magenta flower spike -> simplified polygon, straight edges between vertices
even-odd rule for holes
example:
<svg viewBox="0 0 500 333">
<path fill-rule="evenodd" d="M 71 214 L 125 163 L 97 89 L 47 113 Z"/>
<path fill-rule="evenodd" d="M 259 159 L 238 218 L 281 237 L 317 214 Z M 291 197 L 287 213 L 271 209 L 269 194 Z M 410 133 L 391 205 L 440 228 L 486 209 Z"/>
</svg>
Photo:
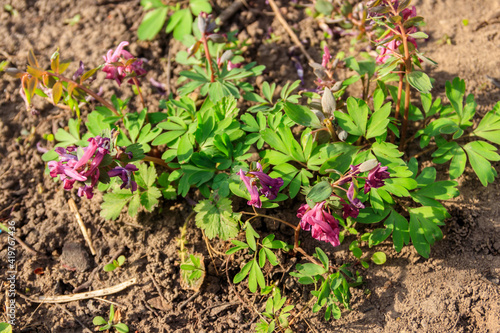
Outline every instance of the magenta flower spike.
<svg viewBox="0 0 500 333">
<path fill-rule="evenodd" d="M 308 205 L 304 203 L 299 209 L 297 215 L 301 220 L 300 225 L 303 230 L 310 231 L 313 238 L 321 241 L 328 242 L 333 246 L 340 246 L 339 236 L 340 230 L 338 221 L 324 209 L 325 201 L 322 202 L 316 204 L 313 209 L 310 209 Z"/>
<path fill-rule="evenodd" d="M 120 85 L 125 78 L 130 75 L 137 76 L 144 76 L 147 72 L 143 67 L 142 69 L 143 61 L 141 60 L 136 60 L 129 64 L 129 60 L 135 58 L 132 54 L 124 49 L 124 47 L 130 44 L 126 41 L 122 41 L 119 45 L 114 52 L 112 49 L 108 50 L 107 55 L 103 57 L 106 62 L 102 70 L 107 73 L 106 79 L 113 79 Z M 131 84 L 136 84 L 131 78 L 128 82 Z"/>
<path fill-rule="evenodd" d="M 63 181 L 63 186 L 65 190 L 71 190 L 76 181 L 87 182 L 90 180 L 90 184 L 88 183 L 79 188 L 78 193 L 79 197 L 84 195 L 89 199 L 93 197 L 93 188 L 97 185 L 100 173 L 99 167 L 105 155 L 109 154 L 110 143 L 110 139 L 97 136 L 96 138 L 89 138 L 89 146 L 82 149 L 84 152 L 79 160 L 76 154 L 76 147 L 58 148 L 55 150 L 60 156 L 60 161 L 50 161 L 48 165 L 51 177 L 57 177 L 58 174 Z"/>
<path fill-rule="evenodd" d="M 253 179 L 247 176 L 246 176 L 244 171 L 240 169 L 238 173 L 241 179 L 244 183 L 246 185 L 247 189 L 251 196 L 251 198 L 247 203 L 248 205 L 253 206 L 259 208 L 261 208 L 262 205 L 259 194 L 259 191 L 256 185 L 253 184 Z"/>
</svg>

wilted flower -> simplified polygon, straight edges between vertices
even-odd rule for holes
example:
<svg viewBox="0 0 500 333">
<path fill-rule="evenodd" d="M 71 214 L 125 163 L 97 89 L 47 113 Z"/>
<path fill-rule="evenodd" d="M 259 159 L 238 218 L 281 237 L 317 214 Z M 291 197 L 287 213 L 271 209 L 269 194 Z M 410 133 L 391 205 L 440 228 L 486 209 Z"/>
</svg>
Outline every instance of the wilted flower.
<svg viewBox="0 0 500 333">
<path fill-rule="evenodd" d="M 49 161 L 48 165 L 51 177 L 57 177 L 59 174 L 64 185 L 64 189 L 68 190 L 72 189 L 76 181 L 85 182 L 90 182 L 90 184 L 86 184 L 77 190 L 80 197 L 84 195 L 89 199 L 93 197 L 93 188 L 97 185 L 100 173 L 99 166 L 105 155 L 109 154 L 110 138 L 97 137 L 88 139 L 89 143 L 88 147 L 83 148 L 83 155 L 78 160 L 76 147 L 69 147 L 65 149 L 60 147 L 55 150 L 60 156 L 60 161 Z"/>
<path fill-rule="evenodd" d="M 371 188 L 378 188 L 384 186 L 384 180 L 388 178 L 390 178 L 390 174 L 387 170 L 388 168 L 387 166 L 381 167 L 381 163 L 378 163 L 378 165 L 370 171 L 366 180 L 364 187 L 364 192 L 365 194 L 369 192 Z"/>
<path fill-rule="evenodd" d="M 318 240 L 328 242 L 333 246 L 337 246 L 340 245 L 339 236 L 340 230 L 338 221 L 329 213 L 324 209 L 325 201 L 317 203 L 312 210 L 307 204 L 303 204 L 298 210 L 297 217 L 301 218 L 300 227 L 306 231 L 311 231 L 312 237 Z"/>
<path fill-rule="evenodd" d="M 106 63 L 102 70 L 107 73 L 106 79 L 114 79 L 120 85 L 125 78 L 132 76 L 143 76 L 148 72 L 142 67 L 143 61 L 137 59 L 130 53 L 123 48 L 130 44 L 126 41 L 122 41 L 114 52 L 110 49 L 104 59 Z M 135 84 L 132 79 L 127 82 Z"/>
<path fill-rule="evenodd" d="M 260 208 L 261 206 L 260 195 L 264 195 L 268 199 L 272 200 L 276 198 L 280 188 L 284 183 L 282 178 L 273 178 L 263 172 L 262 165 L 259 163 L 257 163 L 257 171 L 251 171 L 246 174 L 242 169 L 238 173 L 240 177 L 244 182 L 251 196 L 251 200 L 247 204 Z"/>
<path fill-rule="evenodd" d="M 80 61 L 78 69 L 75 72 L 72 76 L 72 80 L 75 80 L 83 74 L 85 70 L 85 67 L 83 61 Z"/>
<path fill-rule="evenodd" d="M 359 214 L 359 209 L 353 205 L 351 204 L 342 203 L 343 218 L 345 219 L 348 217 L 357 218 Z"/>
<path fill-rule="evenodd" d="M 123 183 L 120 187 L 120 189 L 127 188 L 127 189 L 131 189 L 131 193 L 137 190 L 137 184 L 132 178 L 132 172 L 137 171 L 138 171 L 138 169 L 135 165 L 131 164 L 128 164 L 124 167 L 116 167 L 108 172 L 109 177 L 120 177 L 123 182 Z"/>
</svg>

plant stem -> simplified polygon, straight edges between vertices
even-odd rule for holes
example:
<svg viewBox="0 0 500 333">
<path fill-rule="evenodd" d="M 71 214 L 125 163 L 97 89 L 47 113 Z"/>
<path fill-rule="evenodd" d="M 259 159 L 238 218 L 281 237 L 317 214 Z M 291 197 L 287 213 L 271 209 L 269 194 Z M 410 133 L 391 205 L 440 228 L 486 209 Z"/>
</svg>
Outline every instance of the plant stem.
<svg viewBox="0 0 500 333">
<path fill-rule="evenodd" d="M 139 82 L 136 77 L 133 77 L 132 79 L 137 88 L 138 92 L 143 108 L 146 108 L 146 106 L 141 90 L 139 83 Z"/>
<path fill-rule="evenodd" d="M 207 37 L 205 33 L 203 33 L 202 38 L 202 42 L 204 47 L 205 53 L 206 58 L 209 64 L 210 70 L 210 78 L 211 82 L 215 82 L 214 71 L 212 61 L 209 50 L 208 46 Z"/>
<path fill-rule="evenodd" d="M 408 44 L 408 40 L 405 29 L 403 23 L 400 22 L 398 25 L 401 31 L 401 37 L 403 42 L 404 52 L 404 56 L 405 76 L 406 80 L 405 85 L 405 105 L 403 122 L 402 126 L 400 142 L 400 147 L 399 145 L 400 151 L 404 147 L 408 121 L 411 92 L 408 77 L 412 70 L 411 65 L 411 60 L 409 52 Z"/>
<path fill-rule="evenodd" d="M 59 78 L 62 81 L 69 83 L 74 84 L 76 88 L 83 90 L 86 93 L 91 96 L 112 111 L 116 116 L 121 117 L 122 117 L 114 107 L 113 105 L 91 90 L 80 84 L 74 81 L 59 74 L 46 72 L 46 74 Z"/>
<path fill-rule="evenodd" d="M 176 170 L 178 169 L 171 168 L 166 162 L 159 158 L 151 156 L 146 155 L 143 159 L 143 161 L 153 162 L 154 163 L 162 166 L 166 168 L 171 171 Z"/>
<path fill-rule="evenodd" d="M 292 223 L 276 218 L 271 216 L 258 213 L 246 212 L 243 211 L 239 213 L 249 215 L 253 215 L 256 217 L 262 217 L 272 219 L 282 223 L 296 230 L 297 226 L 292 224 Z"/>
<path fill-rule="evenodd" d="M 396 122 L 398 120 L 401 106 L 401 101 L 403 86 L 404 75 L 401 73 L 404 73 L 404 65 L 402 64 L 401 63 L 400 68 L 401 72 L 399 76 L 400 76 L 398 87 L 398 91 L 397 98 L 395 113 L 395 118 Z M 391 131 L 391 143 L 395 143 L 395 133 Z"/>
</svg>

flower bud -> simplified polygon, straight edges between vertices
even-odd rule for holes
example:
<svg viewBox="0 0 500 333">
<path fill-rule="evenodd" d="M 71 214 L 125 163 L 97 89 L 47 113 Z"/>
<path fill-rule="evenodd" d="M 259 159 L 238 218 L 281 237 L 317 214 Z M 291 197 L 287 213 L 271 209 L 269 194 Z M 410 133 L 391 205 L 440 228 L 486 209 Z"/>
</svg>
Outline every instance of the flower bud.
<svg viewBox="0 0 500 333">
<path fill-rule="evenodd" d="M 225 43 L 227 40 L 227 38 L 225 34 L 210 34 L 212 35 L 208 36 L 208 39 L 212 40 L 215 43 Z"/>
<path fill-rule="evenodd" d="M 198 17 L 198 27 L 200 31 L 202 34 L 206 32 L 206 28 L 207 24 L 206 19 L 202 13 L 200 13 L 200 15 Z"/>
<path fill-rule="evenodd" d="M 314 70 L 313 71 L 316 76 L 321 80 L 323 80 L 327 78 L 327 76 L 326 69 L 321 65 L 317 63 L 313 62 L 309 64 Z"/>
<path fill-rule="evenodd" d="M 336 101 L 332 93 L 329 88 L 325 88 L 324 91 L 323 96 L 321 100 L 323 111 L 326 115 L 332 115 L 336 108 Z"/>
<path fill-rule="evenodd" d="M 368 160 L 359 165 L 359 169 L 358 167 L 359 172 L 364 172 L 369 171 L 376 167 L 378 165 L 378 161 L 375 159 L 372 159 Z"/>
<path fill-rule="evenodd" d="M 226 50 L 219 59 L 219 61 L 222 65 L 225 62 L 230 60 L 233 56 L 233 52 L 230 50 Z"/>
<path fill-rule="evenodd" d="M 334 93 L 335 92 L 339 91 L 342 87 L 343 81 L 339 81 L 338 82 L 337 81 L 331 89 Z"/>
<path fill-rule="evenodd" d="M 21 71 L 16 68 L 7 68 L 3 71 L 7 74 L 13 77 L 19 78 L 26 72 Z"/>
<path fill-rule="evenodd" d="M 343 142 L 347 139 L 348 135 L 348 134 L 345 130 L 341 130 L 341 131 L 337 133 L 339 140 L 341 140 Z"/>
</svg>

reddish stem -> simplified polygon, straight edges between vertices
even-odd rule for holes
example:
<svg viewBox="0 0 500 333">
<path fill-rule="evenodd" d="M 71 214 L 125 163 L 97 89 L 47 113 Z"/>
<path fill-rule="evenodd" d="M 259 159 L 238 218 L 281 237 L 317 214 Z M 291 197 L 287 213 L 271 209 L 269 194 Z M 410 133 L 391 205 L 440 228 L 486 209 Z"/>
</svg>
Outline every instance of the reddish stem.
<svg viewBox="0 0 500 333">
<path fill-rule="evenodd" d="M 47 72 L 46 74 L 59 78 L 62 81 L 64 81 L 68 83 L 74 84 L 76 88 L 83 90 L 86 93 L 91 96 L 109 109 L 113 112 L 116 116 L 121 117 L 121 116 L 111 103 L 110 103 L 97 94 L 91 90 L 80 84 L 74 81 L 59 74 L 55 73 L 51 73 Z"/>
<path fill-rule="evenodd" d="M 207 37 L 205 33 L 203 33 L 202 36 L 202 42 L 205 50 L 205 54 L 206 58 L 209 63 L 211 79 L 211 82 L 215 82 L 214 71 L 211 57 L 209 51 L 207 39 Z"/>
<path fill-rule="evenodd" d="M 146 106 L 141 90 L 139 83 L 139 82 L 136 77 L 133 77 L 132 79 L 134 83 L 137 88 L 140 99 L 144 109 Z"/>
</svg>

